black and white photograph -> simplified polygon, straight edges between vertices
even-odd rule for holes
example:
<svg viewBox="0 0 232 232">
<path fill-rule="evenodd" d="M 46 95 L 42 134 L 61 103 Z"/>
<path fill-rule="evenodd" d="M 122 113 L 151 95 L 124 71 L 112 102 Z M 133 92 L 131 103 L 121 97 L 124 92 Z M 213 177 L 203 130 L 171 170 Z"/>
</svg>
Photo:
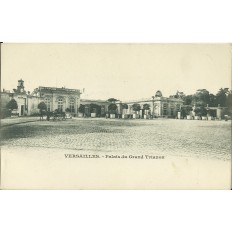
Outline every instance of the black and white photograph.
<svg viewBox="0 0 232 232">
<path fill-rule="evenodd" d="M 230 44 L 138 44 L 134 43 L 104 44 L 87 44 L 81 43 L 47 44 L 33 43 L 15 44 L 1 43 L 1 158 L 2 172 L 1 189 L 231 189 L 231 118 L 232 114 L 231 67 L 231 54 L 232 48 Z"/>
<path fill-rule="evenodd" d="M 157 0 L 134 1 L 120 0 L 115 1 L 105 0 L 73 0 L 7 1 L 1 0 L 0 63 L 0 230 L 6 232 L 77 231 L 126 232 L 157 231 L 162 232 L 231 231 L 231 210 L 232 168 L 231 151 L 232 127 L 232 46 L 231 13 L 232 5 L 230 0 L 211 1 Z"/>
</svg>

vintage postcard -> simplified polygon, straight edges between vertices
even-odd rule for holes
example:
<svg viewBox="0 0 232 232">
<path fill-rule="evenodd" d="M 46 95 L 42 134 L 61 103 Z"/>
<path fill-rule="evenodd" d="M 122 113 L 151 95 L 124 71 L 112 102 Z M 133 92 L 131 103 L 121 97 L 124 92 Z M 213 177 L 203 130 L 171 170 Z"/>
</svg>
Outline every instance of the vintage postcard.
<svg viewBox="0 0 232 232">
<path fill-rule="evenodd" d="M 231 81 L 232 71 L 232 44 L 29 44 L 13 44 L 1 43 L 1 189 L 203 189 L 231 189 L 231 133 L 232 99 Z"/>
</svg>

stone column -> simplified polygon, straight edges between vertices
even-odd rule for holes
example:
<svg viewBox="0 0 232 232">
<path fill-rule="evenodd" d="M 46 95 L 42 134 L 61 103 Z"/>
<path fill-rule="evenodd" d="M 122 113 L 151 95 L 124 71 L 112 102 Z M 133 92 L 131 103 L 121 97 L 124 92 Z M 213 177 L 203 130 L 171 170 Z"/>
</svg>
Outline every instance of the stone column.
<svg viewBox="0 0 232 232">
<path fill-rule="evenodd" d="M 216 115 L 216 116 L 220 121 L 221 119 L 221 108 L 217 108 Z"/>
<path fill-rule="evenodd" d="M 143 116 L 143 110 L 141 108 L 140 113 L 140 118 L 144 117 Z"/>
<path fill-rule="evenodd" d="M 52 110 L 53 112 L 56 108 L 57 109 L 56 101 L 56 97 L 53 93 L 52 98 Z"/>
<path fill-rule="evenodd" d="M 78 98 L 74 98 L 75 100 L 75 104 L 74 108 L 75 116 L 77 116 L 78 110 Z"/>
<path fill-rule="evenodd" d="M 69 100 L 68 96 L 65 96 L 65 103 L 64 110 L 65 112 L 66 108 L 69 108 Z"/>
<path fill-rule="evenodd" d="M 163 103 L 160 102 L 160 109 L 159 112 L 160 110 L 160 115 L 163 115 Z"/>
</svg>

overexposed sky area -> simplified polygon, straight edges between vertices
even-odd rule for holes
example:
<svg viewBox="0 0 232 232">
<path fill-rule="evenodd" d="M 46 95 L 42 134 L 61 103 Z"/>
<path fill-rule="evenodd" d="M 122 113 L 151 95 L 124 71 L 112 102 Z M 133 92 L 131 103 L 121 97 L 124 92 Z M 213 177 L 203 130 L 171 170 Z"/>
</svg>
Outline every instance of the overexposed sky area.
<svg viewBox="0 0 232 232">
<path fill-rule="evenodd" d="M 60 87 L 80 89 L 86 88 L 82 98 L 99 99 L 106 99 L 113 97 L 122 100 L 137 99 L 151 97 L 157 90 L 161 90 L 164 96 L 174 95 L 177 90 L 182 91 L 186 94 L 193 94 L 198 89 L 204 88 L 215 94 L 220 87 L 227 87 L 231 89 L 231 46 L 228 44 L 2 44 L 2 52 L 1 89 L 11 90 L 17 86 L 17 80 L 22 78 L 25 83 L 26 91 L 33 91 L 37 86 Z"/>
</svg>

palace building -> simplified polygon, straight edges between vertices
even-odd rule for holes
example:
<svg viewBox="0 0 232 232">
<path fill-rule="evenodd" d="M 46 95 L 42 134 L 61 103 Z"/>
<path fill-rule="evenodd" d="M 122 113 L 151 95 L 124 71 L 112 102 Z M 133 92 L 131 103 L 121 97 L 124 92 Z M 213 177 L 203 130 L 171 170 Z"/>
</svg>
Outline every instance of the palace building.
<svg viewBox="0 0 232 232">
<path fill-rule="evenodd" d="M 81 99 L 81 91 L 78 89 L 74 89 L 51 87 L 46 87 L 40 86 L 31 93 L 25 90 L 24 82 L 21 78 L 18 82 L 18 87 L 11 92 L 4 90 L 1 93 L 1 108 L 2 112 L 7 111 L 7 104 L 11 99 L 15 99 L 19 108 L 13 111 L 19 116 L 34 115 L 39 114 L 38 104 L 41 102 L 46 102 L 47 110 L 51 112 L 57 110 L 70 112 L 73 116 L 86 117 L 92 117 L 93 115 L 103 117 L 109 112 L 108 108 L 111 103 L 105 100 L 93 100 Z M 183 100 L 172 97 L 163 97 L 161 91 L 157 91 L 154 96 L 150 98 L 126 101 L 118 101 L 114 102 L 117 106 L 116 113 L 120 115 L 130 115 L 135 114 L 140 118 L 146 118 L 146 116 L 163 117 L 176 117 L 183 104 Z M 135 104 L 139 105 L 139 111 L 134 110 L 134 106 Z"/>
<path fill-rule="evenodd" d="M 31 96 L 39 97 L 41 101 L 44 101 L 47 107 L 47 111 L 51 112 L 57 109 L 63 112 L 68 110 L 70 112 L 75 115 L 78 113 L 78 109 L 80 105 L 80 95 L 81 93 L 79 89 L 69 89 L 62 87 L 63 88 L 49 87 L 43 87 L 41 86 L 37 88 L 32 92 Z"/>
<path fill-rule="evenodd" d="M 132 109 L 134 104 L 138 104 L 140 107 L 139 115 L 142 117 L 145 115 L 150 115 L 156 117 L 176 117 L 178 113 L 181 109 L 181 107 L 183 104 L 183 100 L 172 97 L 163 97 L 162 92 L 158 90 L 155 94 L 155 95 L 150 98 L 149 98 L 134 100 L 119 102 L 117 103 L 118 107 L 122 113 L 123 114 L 132 114 L 136 112 Z M 123 108 L 124 103 L 125 104 L 127 105 L 127 109 L 123 109 Z"/>
<path fill-rule="evenodd" d="M 54 87 L 43 87 L 41 86 L 37 88 L 31 93 L 25 91 L 24 80 L 18 80 L 18 85 L 16 90 L 15 88 L 12 92 L 4 90 L 1 93 L 1 108 L 3 112 L 6 108 L 7 104 L 11 99 L 15 99 L 19 108 L 15 112 L 20 116 L 35 115 L 39 113 L 38 104 L 41 102 L 45 102 L 48 111 L 53 111 L 57 109 L 64 111 L 69 110 L 73 115 L 77 114 L 80 103 L 80 97 L 81 93 L 79 89 L 58 88 Z"/>
</svg>

